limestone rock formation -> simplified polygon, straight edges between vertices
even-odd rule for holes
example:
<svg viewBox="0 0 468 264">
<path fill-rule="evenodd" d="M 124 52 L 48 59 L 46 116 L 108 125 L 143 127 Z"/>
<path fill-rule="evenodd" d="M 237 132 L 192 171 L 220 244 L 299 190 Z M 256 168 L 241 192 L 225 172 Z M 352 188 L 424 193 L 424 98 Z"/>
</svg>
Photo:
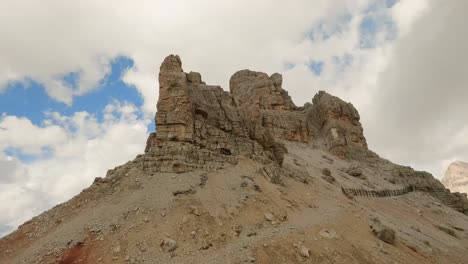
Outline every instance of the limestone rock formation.
<svg viewBox="0 0 468 264">
<path fill-rule="evenodd" d="M 468 203 L 463 195 L 458 193 L 452 194 L 429 173 L 415 171 L 411 168 L 397 165 L 382 159 L 368 149 L 358 111 L 353 105 L 323 91 L 318 92 L 312 100 L 312 104 L 308 103 L 303 107 L 297 107 L 282 86 L 282 76 L 276 73 L 269 76 L 264 73 L 247 70 L 238 71 L 230 78 L 230 93 L 218 86 L 205 84 L 202 80 L 201 74 L 196 72 L 185 73 L 182 68 L 182 61 L 177 55 L 170 55 L 161 64 L 159 76 L 160 89 L 155 120 L 157 131 L 149 136 L 144 154 L 138 158 L 144 170 L 155 172 L 171 172 L 182 173 L 200 169 L 209 171 L 219 169 L 229 164 L 236 165 L 241 155 L 262 162 L 265 166 L 263 172 L 270 181 L 281 183 L 280 175 L 293 175 L 297 178 L 305 178 L 280 167 L 288 150 L 284 142 L 298 142 L 320 147 L 341 158 L 382 165 L 382 169 L 389 171 L 392 182 L 406 186 L 414 186 L 420 190 L 425 191 L 461 212 L 468 213 Z"/>
<path fill-rule="evenodd" d="M 298 107 L 295 106 L 287 92 L 282 87 L 282 77 L 280 74 L 276 73 L 270 76 L 264 73 L 247 70 L 242 70 L 233 75 L 230 80 L 230 91 L 234 97 L 237 105 L 240 107 L 245 106 L 250 108 L 266 110 L 294 110 Z"/>
<path fill-rule="evenodd" d="M 342 157 L 349 157 L 353 152 L 358 151 L 358 152 L 367 150 L 367 145 L 362 126 L 360 122 L 360 117 L 358 112 L 351 103 L 347 103 L 338 98 L 321 91 L 312 100 L 313 103 L 308 112 L 308 120 L 318 129 L 320 134 L 323 138 L 326 146 L 330 152 Z"/>
<path fill-rule="evenodd" d="M 442 180 L 443 185 L 454 192 L 468 193 L 468 163 L 461 161 L 455 161 L 449 165 Z"/>
<path fill-rule="evenodd" d="M 155 120 L 157 132 L 151 134 L 147 142 L 146 153 L 142 158 L 145 168 L 156 171 L 175 172 L 186 172 L 197 168 L 212 169 L 220 168 L 225 164 L 237 164 L 237 155 L 241 154 L 261 159 L 267 164 L 272 161 L 281 166 L 287 149 L 281 141 L 286 140 L 314 144 L 323 144 L 333 153 L 344 157 L 358 150 L 366 152 L 367 146 L 357 111 L 352 105 L 321 91 L 313 98 L 313 105 L 299 108 L 295 106 L 287 92 L 282 87 L 282 76 L 277 73 L 270 76 L 264 73 L 243 70 L 236 73 L 230 78 L 230 93 L 225 91 L 220 86 L 205 85 L 200 74 L 195 72 L 185 73 L 182 68 L 182 62 L 178 56 L 172 55 L 167 57 L 161 65 L 159 74 L 160 90 Z"/>
</svg>

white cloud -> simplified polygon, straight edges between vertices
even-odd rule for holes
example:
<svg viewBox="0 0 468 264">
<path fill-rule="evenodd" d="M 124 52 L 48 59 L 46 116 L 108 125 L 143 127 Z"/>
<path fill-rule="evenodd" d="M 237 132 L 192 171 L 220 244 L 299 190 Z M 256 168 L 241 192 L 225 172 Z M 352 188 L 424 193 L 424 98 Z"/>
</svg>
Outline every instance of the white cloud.
<svg viewBox="0 0 468 264">
<path fill-rule="evenodd" d="M 271 72 L 282 70 L 284 60 L 306 58 L 321 56 L 321 52 L 313 54 L 297 48 L 304 35 L 313 26 L 326 17 L 327 24 L 334 24 L 334 18 L 346 11 L 355 13 L 367 5 L 370 0 L 350 0 L 344 2 L 340 0 L 252 1 L 245 0 L 215 1 L 211 0 L 191 1 L 187 0 L 163 1 L 144 0 L 136 4 L 132 1 L 113 1 L 112 6 L 106 1 L 86 0 L 68 3 L 58 0 L 41 1 L 41 3 L 7 0 L 0 3 L 0 26 L 2 58 L 0 62 L 0 86 L 4 89 L 9 82 L 33 80 L 44 84 L 49 96 L 71 105 L 73 98 L 95 89 L 99 82 L 109 70 L 109 61 L 119 55 L 130 56 L 135 62 L 135 67 L 123 79 L 135 86 L 145 99 L 144 110 L 153 115 L 157 92 L 155 80 L 160 62 L 169 53 L 179 53 L 186 64 L 206 75 L 207 82 L 227 86 L 230 75 L 240 69 L 247 67 Z M 80 72 L 78 87 L 71 87 L 60 79 L 69 72 Z M 328 54 L 334 50 L 325 48 Z"/>
<path fill-rule="evenodd" d="M 413 0 L 409 1 L 398 1 L 395 6 L 392 10 L 392 14 L 394 18 L 394 20 L 397 24 L 400 31 L 400 35 L 404 35 L 408 33 L 411 29 L 412 24 L 422 15 L 429 9 L 430 5 L 429 0 Z"/>
<path fill-rule="evenodd" d="M 2 175 L 0 178 L 0 184 L 6 184 L 17 181 L 23 181 L 27 172 L 26 170 L 18 161 L 11 157 L 7 156 L 0 152 L 0 171 Z"/>
<path fill-rule="evenodd" d="M 392 55 L 387 67 L 379 75 L 373 107 L 376 120 L 367 119 L 366 123 L 378 122 L 378 125 L 371 125 L 367 126 L 368 138 L 377 151 L 392 159 L 401 163 L 411 163 L 419 168 L 432 171 L 440 178 L 443 174 L 441 164 L 446 160 L 458 155 L 463 160 L 468 160 L 468 143 L 466 125 L 468 121 L 466 100 L 468 96 L 468 30 L 465 26 L 466 19 L 465 15 L 468 10 L 468 1 L 456 1 L 444 2 L 432 1 L 422 14 L 417 12 L 418 19 L 411 22 L 412 26 L 409 32 L 400 38 L 393 48 Z"/>
<path fill-rule="evenodd" d="M 124 163 L 143 151 L 146 140 L 148 120 L 139 119 L 137 115 L 140 111 L 132 104 L 115 101 L 104 108 L 102 120 L 92 114 L 85 112 L 78 112 L 71 116 L 64 116 L 55 112 L 48 113 L 44 127 L 38 127 L 33 125 L 27 120 L 5 115 L 2 120 L 8 120 L 8 129 L 2 131 L 4 138 L 14 139 L 16 134 L 24 127 L 28 128 L 26 135 L 34 138 L 36 133 L 55 130 L 56 126 L 60 128 L 62 139 L 53 141 L 10 141 L 8 145 L 27 150 L 49 146 L 51 151 L 47 157 L 41 157 L 31 162 L 23 163 L 0 153 L 0 201 L 16 201 L 12 203 L 0 203 L 0 226 L 16 226 L 51 206 L 64 201 L 79 193 L 82 189 L 89 186 L 95 177 L 104 177 L 107 170 Z M 55 134 L 48 134 L 53 138 Z"/>
<path fill-rule="evenodd" d="M 29 119 L 25 118 L 19 118 L 15 116 L 8 116 L 4 114 L 0 119 L 0 149 L 2 150 L 11 147 L 17 148 L 22 152 L 26 154 L 38 154 L 45 148 L 63 143 L 66 139 L 66 134 L 63 128 L 55 125 L 44 127 L 40 127 L 33 125 Z"/>
</svg>

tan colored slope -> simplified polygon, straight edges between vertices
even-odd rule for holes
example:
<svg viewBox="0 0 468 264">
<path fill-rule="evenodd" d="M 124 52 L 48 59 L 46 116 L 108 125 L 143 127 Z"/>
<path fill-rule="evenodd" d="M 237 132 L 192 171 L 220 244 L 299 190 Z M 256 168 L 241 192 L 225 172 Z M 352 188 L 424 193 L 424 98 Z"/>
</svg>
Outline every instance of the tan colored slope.
<svg viewBox="0 0 468 264">
<path fill-rule="evenodd" d="M 309 184 L 290 178 L 284 178 L 284 186 L 272 184 L 259 172 L 262 165 L 243 158 L 238 165 L 210 173 L 191 173 L 181 174 L 163 173 L 152 176 L 129 164 L 119 170 L 114 183 L 104 183 L 96 184 L 73 200 L 52 210 L 22 227 L 18 231 L 0 241 L 1 256 L 0 263 L 245 263 L 254 260 L 259 263 L 468 263 L 468 232 L 468 218 L 423 193 L 417 192 L 393 198 L 359 198 L 349 199 L 342 194 L 339 186 L 360 186 L 364 184 L 381 184 L 382 178 L 376 173 L 380 168 L 363 167 L 366 180 L 351 177 L 340 170 L 353 164 L 334 158 L 332 165 L 323 151 L 299 143 L 288 144 L 289 151 L 285 160 L 285 167 L 301 167 L 311 175 L 303 179 Z M 395 245 L 387 244 L 379 240 L 370 232 L 368 218 L 375 215 L 396 231 L 397 239 Z M 179 247 L 172 252 L 161 252 L 160 242 L 167 237 L 176 240 Z M 333 185 L 320 178 L 322 168 L 329 168 L 337 181 Z M 454 230 L 457 237 L 453 237 L 433 226 L 442 225 Z M 309 259 L 299 255 L 302 245 L 310 249 Z M 269 211 L 275 216 L 272 222 L 264 218 Z M 175 192 L 186 193 L 175 196 Z"/>
</svg>

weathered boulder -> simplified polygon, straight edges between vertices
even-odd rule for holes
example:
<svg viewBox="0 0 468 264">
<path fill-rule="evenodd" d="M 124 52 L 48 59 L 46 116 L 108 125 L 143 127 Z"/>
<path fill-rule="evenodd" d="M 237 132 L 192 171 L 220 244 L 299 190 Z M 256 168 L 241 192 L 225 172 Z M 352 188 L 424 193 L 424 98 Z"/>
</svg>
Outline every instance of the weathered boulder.
<svg viewBox="0 0 468 264">
<path fill-rule="evenodd" d="M 354 167 L 351 167 L 346 170 L 347 174 L 349 174 L 349 175 L 354 177 L 358 177 L 362 176 L 363 172 L 362 174 L 362 169 L 358 168 L 360 167 L 352 166 Z"/>
<path fill-rule="evenodd" d="M 176 241 L 172 239 L 168 238 L 164 238 L 161 242 L 160 244 L 161 248 L 164 252 L 171 252 L 177 249 L 178 246 Z"/>
<path fill-rule="evenodd" d="M 301 246 L 300 249 L 300 254 L 302 257 L 309 258 L 310 256 L 310 249 L 304 246 Z"/>
<path fill-rule="evenodd" d="M 394 244 L 396 238 L 395 231 L 387 226 L 382 224 L 378 218 L 372 217 L 371 220 L 370 228 L 371 228 L 373 234 L 379 239 L 389 244 Z"/>
</svg>

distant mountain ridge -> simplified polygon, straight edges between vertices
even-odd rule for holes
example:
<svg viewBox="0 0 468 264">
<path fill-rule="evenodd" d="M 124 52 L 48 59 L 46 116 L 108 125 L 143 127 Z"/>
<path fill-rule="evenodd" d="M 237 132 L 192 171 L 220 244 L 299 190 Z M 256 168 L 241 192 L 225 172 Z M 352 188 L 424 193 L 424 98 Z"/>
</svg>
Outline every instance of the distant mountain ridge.
<svg viewBox="0 0 468 264">
<path fill-rule="evenodd" d="M 468 162 L 458 161 L 454 161 L 456 162 L 451 163 L 447 169 L 444 178 L 442 179 L 442 183 L 453 192 L 457 192 L 468 193 Z"/>
</svg>

